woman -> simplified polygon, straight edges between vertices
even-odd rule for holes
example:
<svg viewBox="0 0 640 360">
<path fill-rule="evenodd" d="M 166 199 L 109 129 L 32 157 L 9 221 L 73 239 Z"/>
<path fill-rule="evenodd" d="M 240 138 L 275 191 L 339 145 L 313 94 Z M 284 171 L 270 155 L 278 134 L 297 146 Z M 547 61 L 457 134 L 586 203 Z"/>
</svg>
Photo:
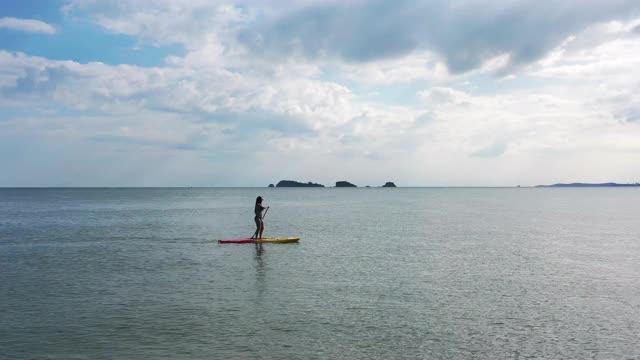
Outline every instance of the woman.
<svg viewBox="0 0 640 360">
<path fill-rule="evenodd" d="M 251 238 L 257 238 L 261 239 L 264 229 L 263 215 L 262 211 L 269 208 L 262 205 L 263 198 L 259 195 L 256 199 L 254 210 L 255 215 L 254 219 L 257 228 L 255 233 Z"/>
</svg>

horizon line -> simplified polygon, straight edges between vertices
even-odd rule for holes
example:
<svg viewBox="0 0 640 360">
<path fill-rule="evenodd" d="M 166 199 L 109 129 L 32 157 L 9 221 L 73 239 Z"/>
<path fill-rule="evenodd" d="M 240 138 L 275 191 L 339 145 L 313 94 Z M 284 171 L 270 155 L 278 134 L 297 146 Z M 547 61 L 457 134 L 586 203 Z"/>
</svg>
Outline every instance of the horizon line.
<svg viewBox="0 0 640 360">
<path fill-rule="evenodd" d="M 191 186 L 187 185 L 167 186 L 90 186 L 80 185 L 78 186 L 0 186 L 0 189 L 21 188 L 104 188 L 267 188 L 280 188 L 278 189 L 297 188 L 311 189 L 328 188 L 394 188 L 394 187 L 372 186 L 337 187 L 335 186 L 316 186 L 312 187 L 296 186 L 273 187 L 263 186 Z M 540 185 L 456 185 L 411 185 L 409 186 L 394 186 L 397 188 L 442 188 L 459 187 L 464 188 L 471 187 L 480 188 L 485 187 L 490 188 L 535 187 Z"/>
</svg>

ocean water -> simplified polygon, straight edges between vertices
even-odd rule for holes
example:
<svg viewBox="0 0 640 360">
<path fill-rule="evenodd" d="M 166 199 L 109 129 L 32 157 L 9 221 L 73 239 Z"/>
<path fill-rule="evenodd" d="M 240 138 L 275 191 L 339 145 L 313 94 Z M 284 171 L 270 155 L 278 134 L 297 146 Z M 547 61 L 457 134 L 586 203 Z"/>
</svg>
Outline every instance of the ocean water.
<svg viewBox="0 0 640 360">
<path fill-rule="evenodd" d="M 0 359 L 586 359 L 640 359 L 640 188 L 543 189 L 537 188 L 356 188 L 297 189 L 233 188 L 109 189 L 0 189 Z M 252 209 L 259 194 L 271 208 L 266 216 L 265 236 L 301 236 L 299 244 L 217 244 L 216 239 L 246 237 L 254 231 Z"/>
</svg>

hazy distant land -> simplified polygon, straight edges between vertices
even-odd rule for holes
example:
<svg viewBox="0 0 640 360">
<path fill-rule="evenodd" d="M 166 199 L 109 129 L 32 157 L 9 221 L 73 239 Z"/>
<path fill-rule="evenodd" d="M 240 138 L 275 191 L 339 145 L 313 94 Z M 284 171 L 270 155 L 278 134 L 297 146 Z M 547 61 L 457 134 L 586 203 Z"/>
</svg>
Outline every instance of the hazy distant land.
<svg viewBox="0 0 640 360">
<path fill-rule="evenodd" d="M 535 187 L 640 187 L 640 183 L 626 184 L 622 184 L 609 182 L 607 183 L 560 183 L 549 185 L 538 185 Z"/>
</svg>

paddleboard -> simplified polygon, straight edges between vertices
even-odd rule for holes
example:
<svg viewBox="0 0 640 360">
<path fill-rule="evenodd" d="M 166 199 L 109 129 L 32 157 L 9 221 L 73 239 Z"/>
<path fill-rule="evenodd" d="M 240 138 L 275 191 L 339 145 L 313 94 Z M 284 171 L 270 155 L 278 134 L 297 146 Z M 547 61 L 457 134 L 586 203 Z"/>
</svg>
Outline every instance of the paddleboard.
<svg viewBox="0 0 640 360">
<path fill-rule="evenodd" d="M 229 243 L 240 243 L 238 244 L 245 243 L 292 243 L 297 242 L 301 239 L 298 237 L 278 237 L 276 238 L 271 238 L 253 239 L 249 238 L 235 239 L 228 239 L 218 240 L 218 243 L 222 244 Z"/>
</svg>

